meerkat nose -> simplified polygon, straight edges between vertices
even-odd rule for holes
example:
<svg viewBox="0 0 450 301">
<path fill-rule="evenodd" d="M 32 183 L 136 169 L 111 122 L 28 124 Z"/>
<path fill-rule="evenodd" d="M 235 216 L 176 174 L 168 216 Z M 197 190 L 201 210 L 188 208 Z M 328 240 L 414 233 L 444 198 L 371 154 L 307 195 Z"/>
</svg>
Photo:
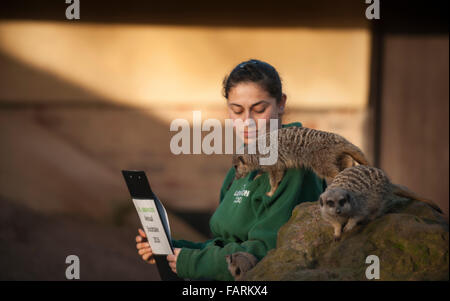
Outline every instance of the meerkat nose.
<svg viewBox="0 0 450 301">
<path fill-rule="evenodd" d="M 340 209 L 336 209 L 336 213 L 339 214 L 341 213 L 341 210 Z"/>
</svg>

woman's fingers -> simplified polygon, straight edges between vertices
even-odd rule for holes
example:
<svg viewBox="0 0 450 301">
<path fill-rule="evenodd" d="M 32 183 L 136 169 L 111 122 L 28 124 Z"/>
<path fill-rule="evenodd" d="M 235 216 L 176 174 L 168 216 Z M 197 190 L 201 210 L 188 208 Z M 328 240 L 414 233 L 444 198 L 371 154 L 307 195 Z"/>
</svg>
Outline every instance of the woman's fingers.
<svg viewBox="0 0 450 301">
<path fill-rule="evenodd" d="M 171 269 L 174 273 L 177 273 L 176 267 L 178 254 L 180 253 L 181 249 L 177 248 L 174 249 L 174 254 L 168 254 L 166 258 Z"/>
<path fill-rule="evenodd" d="M 138 228 L 139 235 L 143 237 L 144 238 L 146 238 L 146 235 L 144 231 L 140 228 Z"/>
<path fill-rule="evenodd" d="M 168 263 L 170 264 L 169 265 L 171 269 L 175 274 L 176 272 L 176 262 L 172 261 Z"/>
<path fill-rule="evenodd" d="M 156 262 L 154 258 L 152 257 L 153 255 L 152 250 L 146 238 L 146 235 L 144 231 L 140 228 L 138 228 L 138 231 L 139 235 L 135 238 L 137 245 L 136 243 L 136 247 L 138 250 L 138 254 L 141 255 L 142 259 L 147 262 L 151 264 L 155 264 Z"/>
<path fill-rule="evenodd" d="M 152 253 L 146 253 L 142 255 L 142 259 L 147 262 L 151 264 L 155 264 L 156 262 L 154 258 L 152 257 Z"/>
<path fill-rule="evenodd" d="M 147 248 L 151 248 L 148 242 L 143 242 L 145 243 L 137 243 L 136 245 L 137 249 Z"/>
<path fill-rule="evenodd" d="M 139 249 L 138 254 L 141 255 L 148 253 L 151 255 L 152 255 L 152 251 L 151 248 L 141 248 L 143 249 Z"/>
<path fill-rule="evenodd" d="M 147 241 L 145 232 L 140 228 L 138 228 L 138 232 L 139 234 L 140 235 L 136 236 L 136 242 L 138 243 Z"/>
<path fill-rule="evenodd" d="M 151 264 L 152 264 L 156 263 L 155 259 L 151 256 L 153 256 L 153 254 L 150 248 L 145 248 L 138 251 L 139 255 L 141 255 L 142 259 L 147 262 Z"/>
<path fill-rule="evenodd" d="M 136 237 L 136 242 L 139 243 L 142 241 L 142 237 L 139 235 L 137 236 Z"/>
</svg>

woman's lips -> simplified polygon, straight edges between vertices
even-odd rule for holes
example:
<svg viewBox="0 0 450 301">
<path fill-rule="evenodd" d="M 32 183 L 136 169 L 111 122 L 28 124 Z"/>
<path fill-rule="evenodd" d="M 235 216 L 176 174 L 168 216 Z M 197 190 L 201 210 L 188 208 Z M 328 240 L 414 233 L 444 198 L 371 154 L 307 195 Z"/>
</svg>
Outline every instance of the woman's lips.
<svg viewBox="0 0 450 301">
<path fill-rule="evenodd" d="M 252 138 L 250 137 L 256 137 L 256 131 L 244 131 L 243 134 L 245 138 L 250 138 L 248 137 Z"/>
</svg>

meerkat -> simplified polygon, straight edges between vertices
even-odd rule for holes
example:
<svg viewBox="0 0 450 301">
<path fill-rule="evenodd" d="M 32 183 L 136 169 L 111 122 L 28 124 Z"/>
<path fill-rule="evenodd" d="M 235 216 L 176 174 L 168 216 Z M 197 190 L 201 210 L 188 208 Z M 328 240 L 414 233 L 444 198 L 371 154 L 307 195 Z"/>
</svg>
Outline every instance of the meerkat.
<svg viewBox="0 0 450 301">
<path fill-rule="evenodd" d="M 228 265 L 228 269 L 233 277 L 237 281 L 241 280 L 244 275 L 257 264 L 258 260 L 255 256 L 249 253 L 245 252 L 237 252 L 232 254 L 224 256 Z"/>
<path fill-rule="evenodd" d="M 418 200 L 426 203 L 439 212 L 442 213 L 441 209 L 431 201 L 422 198 L 417 195 L 404 186 L 393 184 L 382 170 L 374 167 L 364 166 L 360 165 L 348 168 L 338 174 L 324 192 L 320 195 L 319 199 L 320 209 L 322 217 L 334 227 L 334 236 L 336 241 L 340 239 L 342 231 L 347 232 L 351 230 L 360 222 L 368 222 L 382 215 L 386 210 L 388 203 L 402 197 Z"/>
<path fill-rule="evenodd" d="M 289 168 L 311 168 L 319 177 L 324 178 L 329 182 L 342 170 L 353 165 L 353 159 L 360 164 L 365 165 L 369 165 L 368 161 L 361 150 L 357 147 L 338 134 L 301 127 L 290 127 L 278 129 L 278 159 L 276 163 L 272 165 L 260 165 L 260 157 L 262 157 L 256 148 L 256 154 L 234 154 L 232 161 L 236 171 L 235 178 L 238 179 L 243 177 L 253 170 L 259 170 L 262 172 L 268 172 L 270 181 L 271 189 L 266 195 L 272 196 L 276 190 L 280 181 L 283 177 L 285 170 Z M 266 144 L 269 139 L 269 132 L 266 137 Z"/>
</svg>

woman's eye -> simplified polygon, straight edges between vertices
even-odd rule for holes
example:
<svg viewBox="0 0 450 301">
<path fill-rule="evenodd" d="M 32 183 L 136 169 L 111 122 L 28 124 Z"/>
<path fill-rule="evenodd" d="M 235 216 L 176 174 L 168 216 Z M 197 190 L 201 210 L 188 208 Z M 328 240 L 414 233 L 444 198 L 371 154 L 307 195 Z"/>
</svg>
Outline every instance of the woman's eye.
<svg viewBox="0 0 450 301">
<path fill-rule="evenodd" d="M 255 107 L 254 112 L 260 114 L 258 113 L 263 113 L 265 111 L 266 107 L 262 107 L 264 108 L 256 108 Z"/>
<path fill-rule="evenodd" d="M 242 111 L 234 111 L 233 109 L 233 113 L 237 115 L 241 114 L 244 112 Z"/>
</svg>

